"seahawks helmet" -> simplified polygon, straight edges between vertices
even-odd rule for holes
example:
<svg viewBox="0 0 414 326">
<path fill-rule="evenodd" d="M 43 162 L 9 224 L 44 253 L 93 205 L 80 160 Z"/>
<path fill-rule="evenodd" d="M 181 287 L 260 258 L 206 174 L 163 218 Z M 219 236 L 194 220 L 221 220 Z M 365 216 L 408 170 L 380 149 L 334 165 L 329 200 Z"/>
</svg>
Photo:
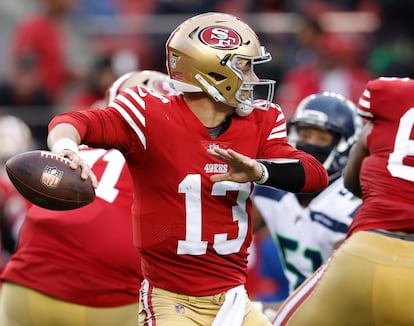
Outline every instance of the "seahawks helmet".
<svg viewBox="0 0 414 326">
<path fill-rule="evenodd" d="M 299 104 L 295 112 L 288 125 L 288 134 L 289 142 L 298 149 L 302 150 L 316 157 L 324 166 L 328 173 L 330 182 L 339 177 L 348 159 L 350 149 L 356 140 L 362 127 L 362 120 L 356 112 L 356 106 L 349 100 L 340 94 L 329 92 L 324 92 L 317 94 L 313 94 L 303 99 Z M 298 143 L 298 130 L 304 126 L 311 127 L 328 131 L 334 136 L 332 144 L 324 147 L 306 143 Z"/>
</svg>

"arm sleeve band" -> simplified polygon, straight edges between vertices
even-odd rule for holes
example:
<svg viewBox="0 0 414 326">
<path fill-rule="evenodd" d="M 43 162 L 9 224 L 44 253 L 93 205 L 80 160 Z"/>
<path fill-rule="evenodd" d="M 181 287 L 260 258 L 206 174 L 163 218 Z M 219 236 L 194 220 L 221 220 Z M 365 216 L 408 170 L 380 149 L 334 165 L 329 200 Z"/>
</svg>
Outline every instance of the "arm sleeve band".
<svg viewBox="0 0 414 326">
<path fill-rule="evenodd" d="M 305 184 L 305 171 L 303 166 L 300 160 L 290 160 L 286 162 L 282 162 L 267 160 L 257 160 L 264 165 L 268 172 L 269 176 L 267 180 L 262 184 L 264 185 L 271 186 L 283 190 L 296 193 L 301 191 Z"/>
<path fill-rule="evenodd" d="M 51 151 L 55 154 L 59 154 L 64 150 L 70 150 L 74 152 L 74 153 L 78 153 L 79 151 L 78 144 L 76 144 L 76 142 L 71 139 L 67 138 L 61 138 L 63 139 L 59 139 L 54 145 Z"/>
</svg>

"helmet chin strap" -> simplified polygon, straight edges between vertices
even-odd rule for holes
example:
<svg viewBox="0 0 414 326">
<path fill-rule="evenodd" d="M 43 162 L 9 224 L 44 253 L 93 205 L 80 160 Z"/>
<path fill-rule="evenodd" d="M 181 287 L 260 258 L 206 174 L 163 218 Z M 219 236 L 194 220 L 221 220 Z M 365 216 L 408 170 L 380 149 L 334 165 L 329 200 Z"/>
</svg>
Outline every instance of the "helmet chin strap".
<svg viewBox="0 0 414 326">
<path fill-rule="evenodd" d="M 198 87 L 187 83 L 172 79 L 170 79 L 168 83 L 170 84 L 171 88 L 181 92 L 203 92 L 203 90 L 202 89 Z"/>
<path fill-rule="evenodd" d="M 215 87 L 211 86 L 200 74 L 196 74 L 195 77 L 195 78 L 206 90 L 210 96 L 214 98 L 217 102 L 221 102 L 227 104 L 228 104 L 226 100 Z"/>
<path fill-rule="evenodd" d="M 323 166 L 326 168 L 324 169 L 329 169 L 329 168 L 331 165 L 337 152 L 337 150 L 335 147 L 330 153 L 329 155 L 323 163 Z"/>
<path fill-rule="evenodd" d="M 204 87 L 210 96 L 218 102 L 221 102 L 230 106 L 235 106 L 230 104 L 226 101 L 226 100 L 217 89 L 209 84 L 201 75 L 197 74 L 196 76 L 195 74 L 195 79 Z M 246 116 L 250 114 L 253 110 L 252 106 L 246 103 L 238 103 L 235 107 L 235 111 L 237 115 L 242 116 Z"/>
</svg>

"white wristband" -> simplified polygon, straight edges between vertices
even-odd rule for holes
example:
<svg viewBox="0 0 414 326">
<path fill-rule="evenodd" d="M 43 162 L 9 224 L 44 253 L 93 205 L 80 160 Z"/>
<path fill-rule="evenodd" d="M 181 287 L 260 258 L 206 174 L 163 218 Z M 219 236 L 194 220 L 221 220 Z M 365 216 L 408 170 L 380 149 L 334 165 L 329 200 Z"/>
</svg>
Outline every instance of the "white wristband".
<svg viewBox="0 0 414 326">
<path fill-rule="evenodd" d="M 261 177 L 256 181 L 254 182 L 257 184 L 263 184 L 267 181 L 269 177 L 269 173 L 265 165 L 259 162 L 260 165 L 262 170 Z"/>
<path fill-rule="evenodd" d="M 53 146 L 51 151 L 55 154 L 59 154 L 64 150 L 69 150 L 74 152 L 77 153 L 79 152 L 78 144 L 76 144 L 76 142 L 71 139 L 67 138 L 61 138 L 63 139 L 59 139 Z"/>
</svg>

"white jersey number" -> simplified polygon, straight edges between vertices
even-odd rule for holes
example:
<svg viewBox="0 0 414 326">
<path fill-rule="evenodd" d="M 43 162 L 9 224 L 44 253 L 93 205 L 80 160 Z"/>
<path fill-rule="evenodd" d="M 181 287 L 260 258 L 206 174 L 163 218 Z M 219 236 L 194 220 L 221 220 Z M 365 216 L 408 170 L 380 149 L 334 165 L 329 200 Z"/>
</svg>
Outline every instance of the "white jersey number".
<svg viewBox="0 0 414 326">
<path fill-rule="evenodd" d="M 107 162 L 107 165 L 99 181 L 99 185 L 95 190 L 96 196 L 110 203 L 114 202 L 120 191 L 116 188 L 116 184 L 118 183 L 122 170 L 125 164 L 125 158 L 119 151 L 115 150 L 107 151 L 104 149 L 91 149 L 93 150 L 81 151 L 80 156 L 86 161 L 91 168 L 101 157 L 103 161 Z"/>
<path fill-rule="evenodd" d="M 392 176 L 395 177 L 414 182 L 414 166 L 405 165 L 403 159 L 408 156 L 414 156 L 414 140 L 410 139 L 410 136 L 414 126 L 414 108 L 410 108 L 400 119 L 400 122 L 398 128 L 394 145 L 394 151 L 390 154 L 387 167 Z"/>
<path fill-rule="evenodd" d="M 186 235 L 185 240 L 178 240 L 177 254 L 201 255 L 206 253 L 208 242 L 202 240 L 202 212 L 201 183 L 201 175 L 197 174 L 192 174 L 186 176 L 179 185 L 179 192 L 185 194 L 186 216 Z M 232 182 L 218 182 L 213 185 L 211 196 L 225 196 L 227 191 L 238 191 L 237 205 L 232 207 L 232 213 L 233 221 L 237 221 L 238 225 L 238 234 L 237 238 L 228 240 L 228 233 L 216 234 L 215 233 L 213 247 L 218 254 L 223 255 L 234 253 L 239 251 L 246 237 L 248 229 L 248 216 L 246 210 L 246 203 L 250 190 L 250 183 L 245 183 L 241 184 Z"/>
</svg>

